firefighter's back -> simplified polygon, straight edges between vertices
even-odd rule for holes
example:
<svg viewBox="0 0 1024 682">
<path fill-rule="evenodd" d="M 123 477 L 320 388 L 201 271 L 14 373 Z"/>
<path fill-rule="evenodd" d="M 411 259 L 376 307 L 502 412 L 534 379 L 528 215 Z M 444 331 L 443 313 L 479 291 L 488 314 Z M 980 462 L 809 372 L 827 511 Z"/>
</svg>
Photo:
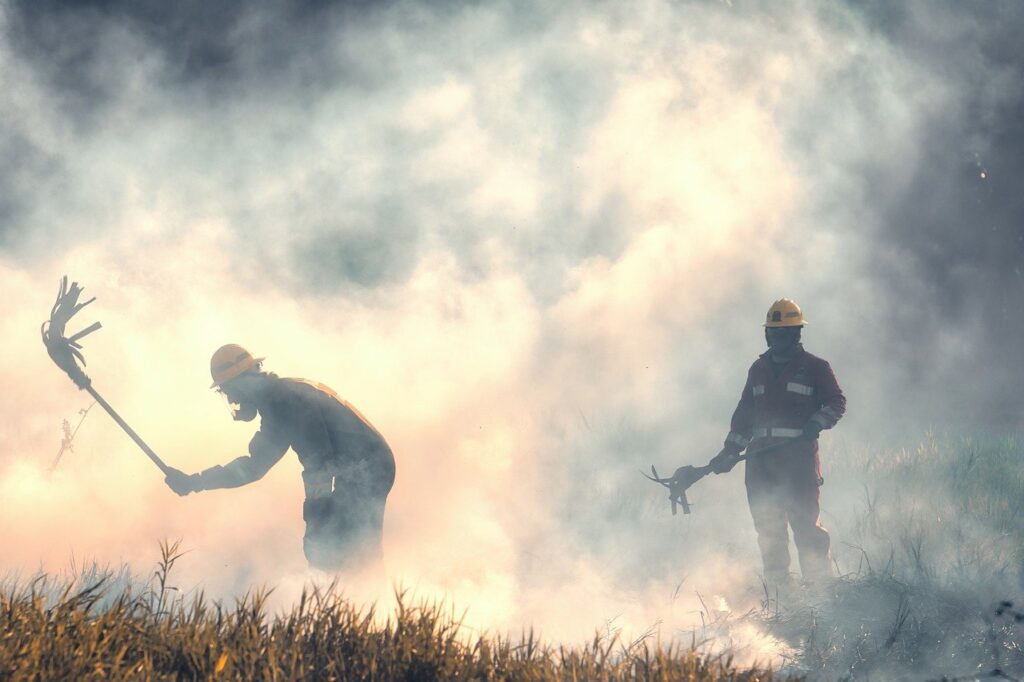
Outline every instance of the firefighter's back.
<svg viewBox="0 0 1024 682">
<path fill-rule="evenodd" d="M 308 470 L 330 470 L 337 476 L 344 476 L 347 471 L 357 470 L 372 479 L 376 485 L 385 484 L 389 489 L 394 476 L 395 464 L 391 449 L 382 435 L 360 411 L 325 384 L 302 379 L 280 379 L 290 402 L 305 413 L 301 418 L 305 433 L 298 434 L 293 445 L 304 468 Z"/>
</svg>

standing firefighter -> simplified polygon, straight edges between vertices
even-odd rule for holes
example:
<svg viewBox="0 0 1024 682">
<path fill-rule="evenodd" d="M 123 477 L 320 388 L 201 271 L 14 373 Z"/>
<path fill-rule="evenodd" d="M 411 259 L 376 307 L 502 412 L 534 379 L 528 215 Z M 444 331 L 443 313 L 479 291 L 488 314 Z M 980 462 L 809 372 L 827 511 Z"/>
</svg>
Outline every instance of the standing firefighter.
<svg viewBox="0 0 1024 682">
<path fill-rule="evenodd" d="M 770 307 L 764 327 L 768 350 L 751 365 L 740 401 L 732 417 L 731 428 L 722 450 L 710 463 L 712 470 L 719 474 L 731 470 L 739 460 L 741 451 L 749 447 L 745 476 L 748 500 L 758 538 L 766 580 L 776 583 L 788 581 L 790 561 L 787 523 L 792 529 L 804 580 L 815 581 L 830 575 L 829 535 L 819 520 L 819 488 L 822 482 L 817 440 L 820 431 L 834 427 L 845 411 L 846 400 L 828 363 L 804 350 L 800 340 L 805 321 L 800 307 L 793 300 L 781 299 Z M 757 449 L 776 445 L 760 456 Z"/>
<path fill-rule="evenodd" d="M 206 490 L 238 487 L 259 480 L 290 448 L 294 449 L 303 468 L 305 495 L 303 515 L 306 525 L 303 550 L 311 566 L 329 571 L 351 566 L 361 559 L 379 559 L 385 502 L 395 478 L 394 455 L 383 437 L 357 410 L 324 385 L 262 372 L 262 362 L 243 348 L 232 344 L 218 348 L 211 360 L 212 387 L 223 393 L 231 406 L 234 420 L 250 421 L 260 414 L 261 427 L 249 443 L 249 454 L 190 476 L 172 468 L 165 479 L 169 487 L 179 495 Z"/>
</svg>

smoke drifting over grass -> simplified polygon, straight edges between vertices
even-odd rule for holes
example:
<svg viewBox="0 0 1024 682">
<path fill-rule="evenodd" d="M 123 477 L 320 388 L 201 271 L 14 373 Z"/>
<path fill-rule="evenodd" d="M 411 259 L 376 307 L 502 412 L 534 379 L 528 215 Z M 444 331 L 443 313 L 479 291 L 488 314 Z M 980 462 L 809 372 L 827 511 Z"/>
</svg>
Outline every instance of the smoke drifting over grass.
<svg viewBox="0 0 1024 682">
<path fill-rule="evenodd" d="M 61 568 L 71 555 L 150 563 L 156 537 L 181 537 L 193 553 L 182 562 L 183 582 L 223 593 L 254 583 L 302 584 L 299 467 L 288 458 L 256 486 L 177 499 L 106 416 L 92 415 L 54 477 L 43 473 L 59 443 L 61 419 L 84 407 L 83 398 L 49 363 L 35 334 L 65 271 L 100 299 L 82 315 L 105 323 L 85 347 L 96 386 L 168 462 L 192 471 L 243 453 L 252 426 L 232 424 L 217 397 L 205 391 L 209 353 L 224 342 L 238 342 L 267 357 L 272 371 L 322 380 L 360 408 L 392 442 L 400 468 L 386 519 L 390 577 L 470 608 L 471 624 L 500 628 L 533 622 L 552 636 L 584 638 L 605 618 L 641 631 L 663 618 L 666 636 L 693 626 L 702 607 L 694 593 L 744 595 L 758 561 L 739 476 L 705 481 L 695 518 L 666 519 L 663 501 L 635 470 L 702 462 L 717 450 L 749 364 L 762 347 L 758 323 L 771 300 L 790 295 L 806 308 L 808 349 L 829 358 L 850 398 L 851 415 L 823 440 L 826 459 L 836 443 L 878 439 L 935 424 L 1016 427 L 1020 371 L 1011 354 L 1020 326 L 1021 56 L 1016 44 L 1024 10 L 1016 4 L 667 3 L 473 4 L 217 4 L 8 2 L 2 6 L 0 56 L 0 287 L 4 292 L 3 353 L 0 437 L 2 569 Z M 823 499 L 842 499 L 842 480 L 829 480 Z"/>
</svg>

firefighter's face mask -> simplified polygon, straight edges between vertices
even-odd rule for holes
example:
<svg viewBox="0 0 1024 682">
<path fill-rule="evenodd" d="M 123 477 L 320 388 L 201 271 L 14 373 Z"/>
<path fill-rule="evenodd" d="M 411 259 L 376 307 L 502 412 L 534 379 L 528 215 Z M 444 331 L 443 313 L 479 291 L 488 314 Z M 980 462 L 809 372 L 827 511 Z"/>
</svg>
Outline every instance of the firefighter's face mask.
<svg viewBox="0 0 1024 682">
<path fill-rule="evenodd" d="M 244 387 L 237 385 L 233 382 L 227 382 L 216 390 L 223 396 L 231 413 L 232 417 L 235 421 L 252 421 L 257 415 L 258 411 L 255 403 L 244 389 Z"/>
<path fill-rule="evenodd" d="M 233 403 L 229 402 L 229 407 L 232 417 L 235 421 L 241 421 L 248 422 L 256 418 L 258 412 L 256 406 L 251 403 Z"/>
<path fill-rule="evenodd" d="M 769 327 L 765 329 L 765 336 L 768 347 L 774 354 L 784 354 L 791 349 L 800 340 L 801 332 L 801 327 Z"/>
</svg>

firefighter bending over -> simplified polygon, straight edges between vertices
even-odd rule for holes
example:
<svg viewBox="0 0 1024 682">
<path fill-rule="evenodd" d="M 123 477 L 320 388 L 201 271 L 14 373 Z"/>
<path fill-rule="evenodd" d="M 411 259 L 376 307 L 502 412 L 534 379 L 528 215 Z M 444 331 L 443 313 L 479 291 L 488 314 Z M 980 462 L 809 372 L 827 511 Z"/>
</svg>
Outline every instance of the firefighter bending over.
<svg viewBox="0 0 1024 682">
<path fill-rule="evenodd" d="M 303 516 L 306 526 L 302 548 L 310 565 L 327 571 L 350 567 L 361 561 L 380 559 L 385 500 L 394 482 L 395 464 L 392 451 L 380 433 L 354 408 L 326 386 L 300 379 L 284 378 L 262 371 L 262 362 L 240 346 L 228 344 L 215 351 L 211 361 L 212 387 L 224 394 L 231 405 L 235 421 L 251 421 L 259 414 L 261 418 L 260 428 L 250 442 L 248 455 L 189 476 L 174 468 L 167 474 L 166 483 L 178 496 L 205 490 L 238 487 L 261 479 L 292 447 L 300 460 L 305 493 Z"/>
<path fill-rule="evenodd" d="M 819 517 L 819 487 L 823 484 L 817 441 L 820 431 L 832 428 L 845 413 L 846 400 L 828 363 L 804 350 L 800 340 L 805 321 L 800 307 L 793 300 L 781 299 L 770 307 L 764 327 L 768 350 L 757 359 L 750 368 L 740 401 L 732 417 L 730 430 L 723 449 L 710 463 L 716 473 L 725 473 L 735 466 L 742 450 L 748 449 L 745 479 L 748 501 L 758 538 L 766 581 L 774 583 L 788 583 L 790 562 L 788 526 L 792 528 L 803 578 L 810 583 L 830 576 L 830 538 Z M 758 456 L 757 449 L 787 441 L 792 443 Z"/>
</svg>

